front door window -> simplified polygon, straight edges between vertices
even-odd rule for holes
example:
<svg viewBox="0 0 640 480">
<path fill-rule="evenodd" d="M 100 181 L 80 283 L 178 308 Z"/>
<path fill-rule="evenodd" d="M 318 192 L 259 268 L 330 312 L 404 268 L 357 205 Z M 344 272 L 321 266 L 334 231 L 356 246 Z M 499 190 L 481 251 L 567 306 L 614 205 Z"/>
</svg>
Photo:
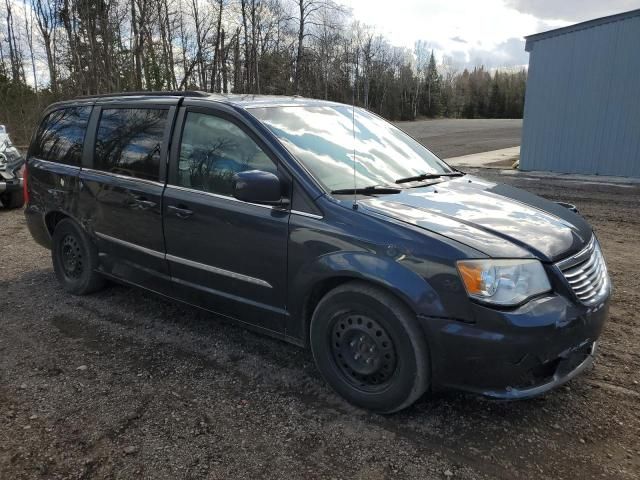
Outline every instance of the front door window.
<svg viewBox="0 0 640 480">
<path fill-rule="evenodd" d="M 187 112 L 182 138 L 178 168 L 177 184 L 181 186 L 227 196 L 232 196 L 234 174 L 249 170 L 261 170 L 277 174 L 277 167 L 264 152 L 243 130 L 233 123 L 221 117 L 195 112 Z"/>
</svg>

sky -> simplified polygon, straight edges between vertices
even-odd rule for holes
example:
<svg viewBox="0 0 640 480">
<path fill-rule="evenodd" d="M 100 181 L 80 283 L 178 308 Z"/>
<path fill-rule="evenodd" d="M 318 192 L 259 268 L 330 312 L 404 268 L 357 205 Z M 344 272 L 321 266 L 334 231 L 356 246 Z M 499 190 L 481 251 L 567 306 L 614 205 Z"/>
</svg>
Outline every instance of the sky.
<svg viewBox="0 0 640 480">
<path fill-rule="evenodd" d="M 524 51 L 524 36 L 604 16 L 640 8 L 640 0 L 392 0 L 340 0 L 346 7 L 351 8 L 356 19 L 373 27 L 377 33 L 385 35 L 394 45 L 412 48 L 417 40 L 425 40 L 434 51 L 440 62 L 445 55 L 456 68 L 479 65 L 491 68 L 524 66 L 528 64 L 528 53 Z"/>
</svg>

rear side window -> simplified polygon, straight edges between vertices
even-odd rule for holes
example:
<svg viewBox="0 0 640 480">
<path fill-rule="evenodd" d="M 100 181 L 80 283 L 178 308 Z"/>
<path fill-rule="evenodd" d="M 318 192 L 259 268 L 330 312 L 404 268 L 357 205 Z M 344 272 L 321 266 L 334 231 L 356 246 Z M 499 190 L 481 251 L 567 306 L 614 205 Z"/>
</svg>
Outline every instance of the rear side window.
<svg viewBox="0 0 640 480">
<path fill-rule="evenodd" d="M 56 110 L 48 114 L 43 121 L 39 129 L 31 149 L 31 156 L 41 159 L 71 165 L 79 166 L 81 161 L 84 139 L 92 106 L 85 107 L 73 107 Z"/>
<path fill-rule="evenodd" d="M 150 180 L 159 180 L 161 149 L 168 111 L 156 109 L 119 109 L 102 109 L 96 140 L 94 169 Z"/>
</svg>

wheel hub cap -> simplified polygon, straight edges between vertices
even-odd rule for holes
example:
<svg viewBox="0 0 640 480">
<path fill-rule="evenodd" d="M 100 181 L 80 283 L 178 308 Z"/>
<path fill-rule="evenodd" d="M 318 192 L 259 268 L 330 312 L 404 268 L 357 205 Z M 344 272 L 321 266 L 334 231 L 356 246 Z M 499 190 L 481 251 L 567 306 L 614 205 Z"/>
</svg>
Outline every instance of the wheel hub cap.
<svg viewBox="0 0 640 480">
<path fill-rule="evenodd" d="M 62 265 L 66 275 L 73 278 L 77 278 L 82 274 L 83 262 L 82 251 L 79 243 L 76 238 L 70 235 L 64 237 L 62 244 Z"/>
<path fill-rule="evenodd" d="M 335 322 L 332 329 L 332 351 L 336 364 L 343 375 L 352 383 L 368 389 L 372 387 L 378 388 L 384 386 L 392 376 L 396 367 L 396 355 L 395 348 L 386 330 L 379 322 L 365 315 L 350 314 L 339 317 Z"/>
</svg>

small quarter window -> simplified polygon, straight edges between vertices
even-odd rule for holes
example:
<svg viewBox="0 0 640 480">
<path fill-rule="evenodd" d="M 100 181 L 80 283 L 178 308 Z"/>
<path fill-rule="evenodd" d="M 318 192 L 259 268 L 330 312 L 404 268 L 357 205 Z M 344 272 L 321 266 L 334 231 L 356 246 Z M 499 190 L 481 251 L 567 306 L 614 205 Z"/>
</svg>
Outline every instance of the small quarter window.
<svg viewBox="0 0 640 480">
<path fill-rule="evenodd" d="M 88 122 L 92 107 L 73 107 L 56 110 L 48 114 L 41 124 L 31 149 L 31 156 L 43 160 L 72 165 L 79 166 L 81 162 L 84 139 Z"/>
<path fill-rule="evenodd" d="M 178 169 L 177 185 L 222 195 L 231 196 L 233 187 L 233 174 L 249 170 L 260 170 L 277 174 L 277 167 L 261 148 L 239 127 L 226 119 L 204 113 L 188 112 L 183 130 Z"/>
<path fill-rule="evenodd" d="M 126 108 L 110 109 L 102 109 L 96 140 L 94 169 L 150 180 L 159 180 L 161 149 L 168 111 L 157 109 L 130 109 Z"/>
</svg>

